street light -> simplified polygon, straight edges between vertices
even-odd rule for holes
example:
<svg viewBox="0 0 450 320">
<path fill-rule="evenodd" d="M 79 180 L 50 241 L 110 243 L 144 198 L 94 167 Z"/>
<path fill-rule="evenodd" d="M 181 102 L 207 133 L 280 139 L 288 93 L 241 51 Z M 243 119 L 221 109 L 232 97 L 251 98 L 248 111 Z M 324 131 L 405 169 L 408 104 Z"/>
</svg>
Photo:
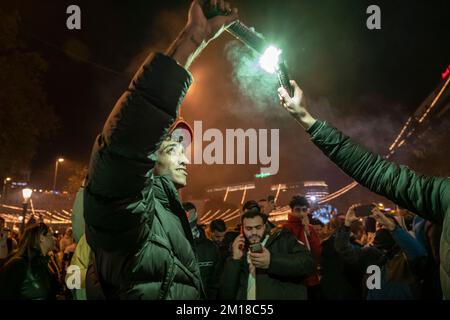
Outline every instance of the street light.
<svg viewBox="0 0 450 320">
<path fill-rule="evenodd" d="M 22 214 L 22 219 L 19 218 L 19 220 L 21 220 L 20 232 L 22 235 L 25 227 L 25 219 L 27 212 L 28 208 L 28 204 L 32 194 L 32 189 L 26 188 L 25 187 L 22 191 L 23 199 L 24 200 L 22 204 L 23 209 Z"/>
<path fill-rule="evenodd" d="M 57 177 L 58 167 L 59 163 L 61 163 L 65 160 L 62 158 L 58 158 L 55 163 L 54 182 L 53 180 L 53 193 L 57 192 L 56 191 L 56 185 Z"/>
<path fill-rule="evenodd" d="M 12 179 L 10 177 L 6 177 L 3 182 L 2 198 L 2 202 L 3 204 L 5 203 L 6 189 L 7 182 L 11 181 Z"/>
<path fill-rule="evenodd" d="M 28 202 L 28 201 L 31 197 L 33 191 L 31 190 L 33 189 L 25 188 L 22 191 L 23 199 L 24 197 L 24 202 Z"/>
</svg>

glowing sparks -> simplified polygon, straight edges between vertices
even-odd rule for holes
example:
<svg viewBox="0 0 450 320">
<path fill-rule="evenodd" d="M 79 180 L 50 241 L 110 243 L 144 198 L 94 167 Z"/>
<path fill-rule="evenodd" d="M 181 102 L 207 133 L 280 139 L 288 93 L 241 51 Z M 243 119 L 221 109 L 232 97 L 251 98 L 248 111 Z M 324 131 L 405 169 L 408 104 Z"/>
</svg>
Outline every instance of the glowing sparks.
<svg viewBox="0 0 450 320">
<path fill-rule="evenodd" d="M 282 51 L 279 49 L 273 46 L 269 46 L 265 51 L 263 55 L 259 58 L 259 63 L 262 69 L 263 69 L 267 72 L 272 74 L 275 73 L 278 67 L 279 59 L 279 57 Z"/>
</svg>

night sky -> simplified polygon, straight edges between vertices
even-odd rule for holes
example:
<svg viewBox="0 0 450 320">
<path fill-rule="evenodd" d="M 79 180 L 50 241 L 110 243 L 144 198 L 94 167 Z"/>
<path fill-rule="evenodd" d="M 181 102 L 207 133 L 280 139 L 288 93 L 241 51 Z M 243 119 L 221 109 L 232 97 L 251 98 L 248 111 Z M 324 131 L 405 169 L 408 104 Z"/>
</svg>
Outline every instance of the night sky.
<svg viewBox="0 0 450 320">
<path fill-rule="evenodd" d="M 446 0 L 425 1 L 305 0 L 286 1 L 243 0 L 230 2 L 238 7 L 241 20 L 278 44 L 283 50 L 291 75 L 311 97 L 314 115 L 330 122 L 374 151 L 384 153 L 408 117 L 437 86 L 443 72 L 450 63 L 450 2 Z M 40 53 L 49 65 L 45 83 L 48 98 L 61 122 L 56 135 L 42 142 L 32 165 L 32 183 L 50 186 L 55 157 L 61 156 L 75 163 L 87 163 L 94 138 L 100 131 L 105 119 L 140 63 L 151 50 L 164 51 L 185 23 L 189 1 L 66 1 L 60 0 L 2 2 L 9 10 L 17 8 L 22 18 L 22 34 L 29 48 Z M 292 118 L 277 105 L 276 92 L 271 95 L 266 92 L 257 101 L 242 92 L 234 76 L 233 65 L 227 58 L 226 47 L 234 39 L 228 34 L 224 34 L 204 51 L 191 68 L 196 82 L 182 105 L 182 115 L 188 122 L 203 120 L 203 128 L 280 128 L 280 156 L 281 168 L 274 181 L 326 180 L 332 192 L 351 181 L 308 141 L 308 137 Z M 450 174 L 450 166 L 446 160 L 450 155 L 444 146 L 449 137 L 447 127 L 441 124 L 416 143 L 424 148 L 420 154 L 408 147 L 400 150 L 395 160 L 428 174 Z M 251 180 L 260 167 L 256 165 L 196 166 L 189 167 L 190 175 L 186 193 L 196 196 L 208 186 Z M 66 30 L 66 7 L 71 4 L 80 5 L 82 13 L 82 31 Z M 380 5 L 382 29 L 371 31 L 366 28 L 366 8 L 372 4 Z M 371 198 L 372 194 L 359 187 L 346 195 L 342 201 L 346 204 L 362 197 Z"/>
</svg>

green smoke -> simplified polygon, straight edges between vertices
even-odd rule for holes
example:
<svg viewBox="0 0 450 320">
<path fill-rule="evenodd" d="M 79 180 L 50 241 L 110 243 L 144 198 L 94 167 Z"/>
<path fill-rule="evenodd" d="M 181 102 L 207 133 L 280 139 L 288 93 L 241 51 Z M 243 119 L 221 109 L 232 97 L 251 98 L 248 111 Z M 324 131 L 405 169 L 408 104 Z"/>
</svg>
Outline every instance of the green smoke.
<svg viewBox="0 0 450 320">
<path fill-rule="evenodd" d="M 273 105 L 278 103 L 277 95 L 278 81 L 276 75 L 268 73 L 261 68 L 259 64 L 259 55 L 255 52 L 238 41 L 234 40 L 226 45 L 225 50 L 226 57 L 232 65 L 232 75 L 233 81 L 238 87 L 243 96 L 251 100 L 258 107 L 262 108 Z"/>
</svg>

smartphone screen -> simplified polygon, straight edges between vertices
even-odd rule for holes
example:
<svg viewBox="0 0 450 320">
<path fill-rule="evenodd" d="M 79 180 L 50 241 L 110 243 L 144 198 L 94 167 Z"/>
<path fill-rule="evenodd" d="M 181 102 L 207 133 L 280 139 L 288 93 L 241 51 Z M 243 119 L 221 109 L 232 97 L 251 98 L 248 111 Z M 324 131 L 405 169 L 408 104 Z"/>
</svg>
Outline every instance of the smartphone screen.
<svg viewBox="0 0 450 320">
<path fill-rule="evenodd" d="M 365 229 L 367 233 L 375 233 L 376 231 L 376 220 L 370 217 L 368 217 L 365 222 Z"/>
<path fill-rule="evenodd" d="M 249 245 L 249 248 L 251 252 L 258 253 L 262 253 L 263 251 L 262 244 L 260 243 L 255 243 L 257 244 L 253 244 Z"/>
<path fill-rule="evenodd" d="M 370 205 L 362 205 L 355 208 L 355 213 L 356 217 L 366 217 L 371 215 L 372 214 L 371 212 L 374 207 L 376 207 L 372 204 L 368 204 Z"/>
</svg>

